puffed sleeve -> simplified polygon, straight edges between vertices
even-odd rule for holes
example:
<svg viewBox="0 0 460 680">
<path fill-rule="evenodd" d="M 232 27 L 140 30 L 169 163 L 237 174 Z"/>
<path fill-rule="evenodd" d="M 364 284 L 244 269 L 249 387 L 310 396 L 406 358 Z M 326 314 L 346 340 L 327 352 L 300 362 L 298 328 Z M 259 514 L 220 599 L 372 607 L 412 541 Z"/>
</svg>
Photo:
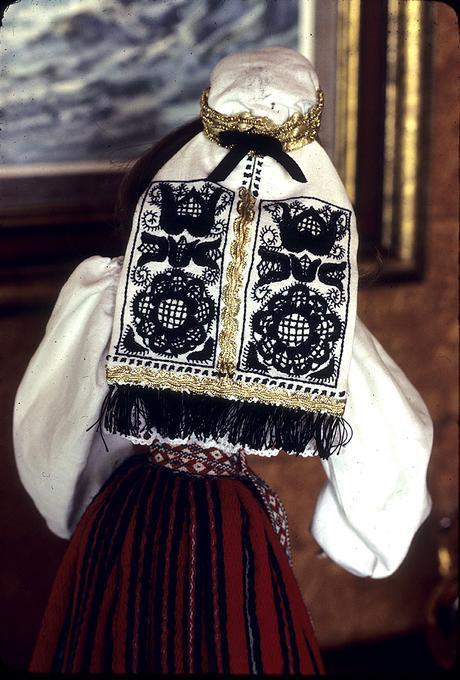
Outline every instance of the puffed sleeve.
<svg viewBox="0 0 460 680">
<path fill-rule="evenodd" d="M 116 290 L 123 258 L 113 259 L 95 256 L 84 261 L 75 269 L 61 291 L 47 326 L 45 335 L 30 362 L 16 394 L 13 427 L 13 435 L 16 463 L 21 481 L 53 533 L 64 538 L 69 538 L 87 506 L 112 472 L 125 458 L 133 453 L 133 447 L 127 440 L 115 435 L 103 434 L 109 451 L 107 452 L 96 428 L 87 429 L 98 420 L 101 406 L 108 389 L 105 377 L 105 362 L 112 326 Z"/>
<path fill-rule="evenodd" d="M 431 501 L 426 484 L 426 472 L 432 445 L 433 432 L 431 419 L 422 398 L 362 322 L 357 319 L 352 358 L 349 375 L 349 394 L 345 415 L 353 430 L 353 439 L 339 453 L 322 462 L 328 479 L 318 498 L 310 530 L 316 541 L 330 558 L 355 575 L 382 578 L 391 575 L 400 565 L 407 553 L 414 535 L 431 510 Z"/>
</svg>

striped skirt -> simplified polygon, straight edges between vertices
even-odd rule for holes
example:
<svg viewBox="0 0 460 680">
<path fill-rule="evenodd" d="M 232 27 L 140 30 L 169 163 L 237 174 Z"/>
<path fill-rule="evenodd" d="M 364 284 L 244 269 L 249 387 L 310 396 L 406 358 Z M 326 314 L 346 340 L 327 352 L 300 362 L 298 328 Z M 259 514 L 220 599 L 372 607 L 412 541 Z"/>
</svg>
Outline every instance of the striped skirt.
<svg viewBox="0 0 460 680">
<path fill-rule="evenodd" d="M 118 468 L 91 503 L 76 528 L 55 579 L 30 666 L 32 672 L 110 672 L 270 674 L 275 673 L 320 674 L 324 672 L 311 622 L 290 564 L 289 539 L 284 509 L 278 497 L 261 479 L 247 468 L 244 454 L 231 455 L 216 449 L 200 449 L 195 446 L 172 447 L 157 443 L 148 454 L 134 455 Z"/>
</svg>

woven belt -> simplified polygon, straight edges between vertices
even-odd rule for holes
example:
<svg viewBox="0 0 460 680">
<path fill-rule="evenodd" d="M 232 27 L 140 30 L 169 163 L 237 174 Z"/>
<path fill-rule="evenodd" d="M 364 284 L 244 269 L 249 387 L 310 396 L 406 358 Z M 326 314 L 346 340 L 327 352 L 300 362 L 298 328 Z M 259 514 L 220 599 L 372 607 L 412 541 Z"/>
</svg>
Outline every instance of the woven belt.
<svg viewBox="0 0 460 680">
<path fill-rule="evenodd" d="M 235 453 L 227 453 L 216 447 L 205 448 L 195 444 L 172 446 L 163 442 L 154 442 L 150 449 L 150 455 L 152 462 L 177 472 L 181 472 L 191 475 L 216 477 L 223 476 L 250 482 L 257 493 L 269 517 L 274 530 L 286 552 L 289 561 L 292 566 L 292 558 L 289 535 L 287 516 L 285 509 L 278 495 L 271 489 L 269 485 L 248 468 L 245 451 L 241 449 Z"/>
</svg>

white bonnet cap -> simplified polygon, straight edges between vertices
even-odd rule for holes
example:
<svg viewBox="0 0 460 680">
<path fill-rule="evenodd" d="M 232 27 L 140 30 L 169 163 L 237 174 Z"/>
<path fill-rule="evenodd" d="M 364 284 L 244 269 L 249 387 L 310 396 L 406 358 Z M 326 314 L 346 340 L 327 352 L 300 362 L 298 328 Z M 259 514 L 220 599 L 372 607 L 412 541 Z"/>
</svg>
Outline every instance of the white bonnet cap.
<svg viewBox="0 0 460 680">
<path fill-rule="evenodd" d="M 252 115 L 269 117 L 276 124 L 280 125 L 296 112 L 305 113 L 317 102 L 318 77 L 311 63 L 303 56 L 296 51 L 288 48 L 266 48 L 252 52 L 239 53 L 225 57 L 213 69 L 210 79 L 209 106 L 223 114 L 232 115 L 248 110 Z"/>
</svg>

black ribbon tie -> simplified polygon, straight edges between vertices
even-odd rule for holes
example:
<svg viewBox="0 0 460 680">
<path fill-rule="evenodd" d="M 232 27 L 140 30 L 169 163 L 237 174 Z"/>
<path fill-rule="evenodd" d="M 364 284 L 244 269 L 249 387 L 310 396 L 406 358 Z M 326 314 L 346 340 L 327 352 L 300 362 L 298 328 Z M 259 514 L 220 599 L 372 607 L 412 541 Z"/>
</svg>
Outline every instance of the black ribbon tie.
<svg viewBox="0 0 460 680">
<path fill-rule="evenodd" d="M 297 162 L 283 150 L 282 145 L 280 141 L 268 135 L 235 131 L 224 131 L 219 134 L 219 139 L 222 145 L 227 146 L 233 145 L 229 152 L 209 175 L 208 180 L 217 182 L 225 180 L 243 158 L 251 151 L 260 156 L 269 156 L 278 162 L 289 174 L 293 179 L 299 182 L 306 183 L 307 179 Z"/>
</svg>

